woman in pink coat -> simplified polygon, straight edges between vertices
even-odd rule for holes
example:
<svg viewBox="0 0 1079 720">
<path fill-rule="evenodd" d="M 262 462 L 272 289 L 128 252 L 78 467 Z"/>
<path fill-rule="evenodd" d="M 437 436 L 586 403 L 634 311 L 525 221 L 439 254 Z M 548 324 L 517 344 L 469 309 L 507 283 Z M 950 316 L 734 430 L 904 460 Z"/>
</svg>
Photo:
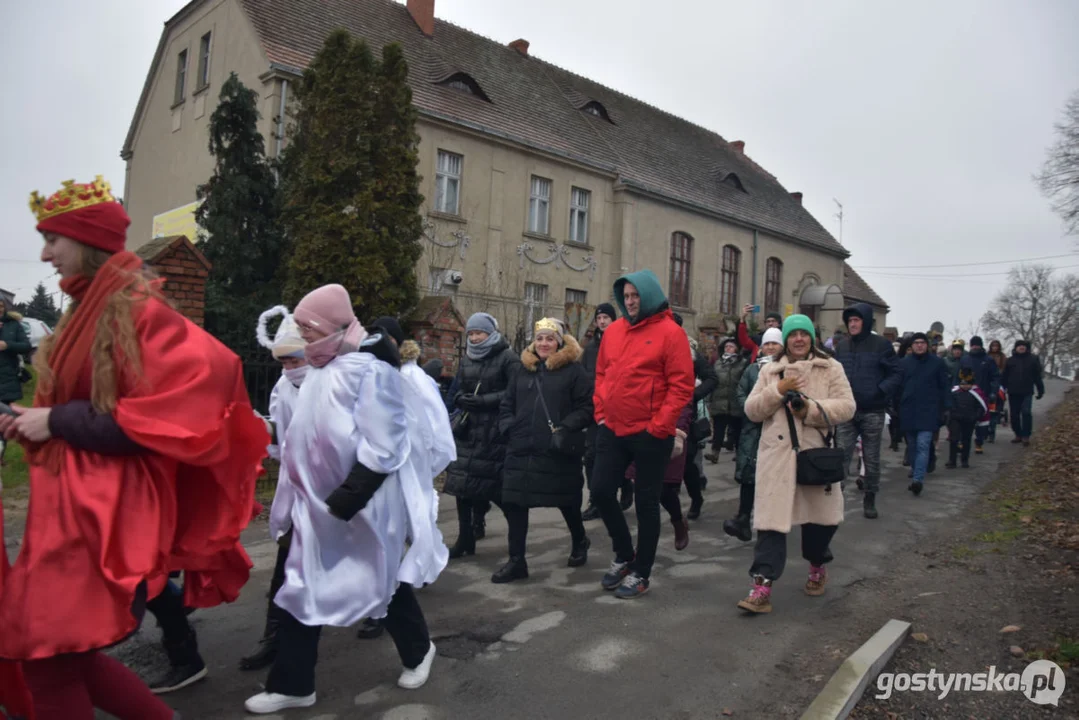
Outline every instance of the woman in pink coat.
<svg viewBox="0 0 1079 720">
<path fill-rule="evenodd" d="M 797 456 L 793 449 L 785 407 L 790 407 L 801 450 L 824 447 L 826 432 L 854 416 L 856 406 L 843 366 L 814 346 L 815 330 L 812 321 L 804 315 L 792 315 L 785 320 L 782 328 L 784 348 L 773 362 L 762 368 L 758 380 L 745 404 L 745 414 L 751 421 L 763 423 L 758 453 L 753 525 L 759 534 L 750 573 L 755 582 L 749 594 L 738 606 L 751 613 L 771 612 L 770 594 L 772 585 L 782 574 L 786 562 L 787 536 L 794 525 L 801 525 L 802 555 L 811 564 L 804 592 L 812 596 L 823 595 L 827 576 L 824 565 L 832 560 L 829 544 L 844 516 L 842 488 L 837 484 L 829 486 L 809 486 L 796 484 Z M 804 401 L 798 410 L 787 400 L 790 392 L 800 393 Z"/>
</svg>

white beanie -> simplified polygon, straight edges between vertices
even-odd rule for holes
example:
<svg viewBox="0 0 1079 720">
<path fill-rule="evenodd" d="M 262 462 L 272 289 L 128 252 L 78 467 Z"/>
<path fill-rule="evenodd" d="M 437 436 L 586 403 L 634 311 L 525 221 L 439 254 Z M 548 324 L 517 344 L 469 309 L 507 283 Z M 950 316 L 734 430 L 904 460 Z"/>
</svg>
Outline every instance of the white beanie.
<svg viewBox="0 0 1079 720">
<path fill-rule="evenodd" d="M 773 342 L 782 345 L 783 341 L 782 331 L 778 328 L 768 328 L 763 334 L 761 344 L 762 345 Z"/>
<path fill-rule="evenodd" d="M 286 357 L 303 357 L 306 343 L 301 336 L 297 325 L 285 306 L 276 306 L 264 312 L 260 317 L 257 328 L 257 336 L 260 344 L 271 351 L 275 359 L 279 360 Z M 267 322 L 272 318 L 279 315 L 283 318 L 272 341 L 269 338 L 266 328 Z"/>
</svg>

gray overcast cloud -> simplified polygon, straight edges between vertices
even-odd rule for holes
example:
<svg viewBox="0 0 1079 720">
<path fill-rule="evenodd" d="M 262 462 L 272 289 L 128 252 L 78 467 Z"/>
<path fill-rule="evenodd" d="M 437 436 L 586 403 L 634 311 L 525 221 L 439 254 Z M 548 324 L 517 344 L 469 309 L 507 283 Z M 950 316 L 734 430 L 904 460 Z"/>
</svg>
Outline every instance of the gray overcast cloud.
<svg viewBox="0 0 1079 720">
<path fill-rule="evenodd" d="M 793 191 L 803 191 L 807 208 L 838 238 L 833 197 L 844 203 L 843 243 L 852 253 L 851 263 L 891 306 L 889 325 L 924 330 L 935 319 L 950 327 L 978 318 L 1005 280 L 1006 265 L 961 268 L 932 266 L 1065 254 L 1077 248 L 1030 179 L 1041 166 L 1067 96 L 1079 88 L 1079 3 L 1072 0 L 960 0 L 893 3 L 859 0 L 786 1 L 644 0 L 435 0 L 435 15 L 504 43 L 522 37 L 531 42 L 531 53 L 716 131 L 729 140 L 745 140 L 746 152 Z M 53 192 L 64 179 L 88 180 L 100 172 L 121 192 L 125 170 L 119 152 L 165 20 L 186 4 L 183 0 L 100 0 L 92 5 L 62 0 L 45 4 L 6 2 L 0 12 L 0 61 L 5 68 L 4 171 L 0 180 L 0 211 L 7 219 L 0 246 L 0 285 L 26 300 L 38 280 L 49 278 L 50 269 L 34 261 L 41 247 L 26 203 L 30 190 Z M 1051 261 L 1060 268 L 1079 265 L 1077 254 Z"/>
</svg>

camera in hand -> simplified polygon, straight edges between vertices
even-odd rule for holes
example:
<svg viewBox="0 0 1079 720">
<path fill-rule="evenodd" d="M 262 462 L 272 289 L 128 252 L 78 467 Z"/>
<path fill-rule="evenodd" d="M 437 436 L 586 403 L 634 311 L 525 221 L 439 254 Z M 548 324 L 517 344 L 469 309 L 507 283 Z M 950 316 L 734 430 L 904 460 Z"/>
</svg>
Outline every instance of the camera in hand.
<svg viewBox="0 0 1079 720">
<path fill-rule="evenodd" d="M 789 404 L 793 411 L 800 411 L 804 409 L 805 405 L 804 397 L 798 391 L 787 391 L 785 398 L 785 403 Z"/>
</svg>

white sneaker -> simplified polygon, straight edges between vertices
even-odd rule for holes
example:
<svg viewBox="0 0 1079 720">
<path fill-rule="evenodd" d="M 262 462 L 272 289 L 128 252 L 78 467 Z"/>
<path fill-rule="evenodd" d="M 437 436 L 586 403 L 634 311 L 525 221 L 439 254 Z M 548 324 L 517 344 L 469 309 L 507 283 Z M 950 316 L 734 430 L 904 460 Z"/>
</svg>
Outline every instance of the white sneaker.
<svg viewBox="0 0 1079 720">
<path fill-rule="evenodd" d="M 405 669 L 399 678 L 398 683 L 399 687 L 412 690 L 422 687 L 428 680 L 431 668 L 436 652 L 435 644 L 431 643 L 429 649 L 420 665 L 413 669 Z"/>
<path fill-rule="evenodd" d="M 245 709 L 249 712 L 255 714 L 267 714 L 290 708 L 302 708 L 314 706 L 316 700 L 316 693 L 305 696 L 294 696 L 263 692 L 248 699 L 245 703 Z"/>
</svg>

